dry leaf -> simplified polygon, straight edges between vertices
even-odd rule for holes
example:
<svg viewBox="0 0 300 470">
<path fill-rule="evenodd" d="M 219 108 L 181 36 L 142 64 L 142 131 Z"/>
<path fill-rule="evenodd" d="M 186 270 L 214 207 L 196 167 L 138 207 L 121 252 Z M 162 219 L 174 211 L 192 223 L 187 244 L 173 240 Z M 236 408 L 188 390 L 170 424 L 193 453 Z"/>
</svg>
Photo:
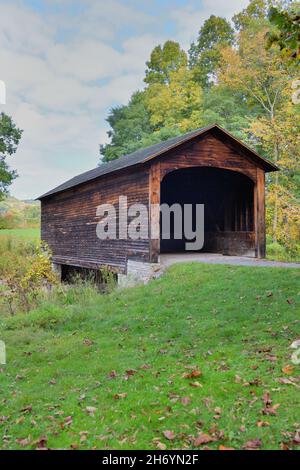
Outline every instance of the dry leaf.
<svg viewBox="0 0 300 470">
<path fill-rule="evenodd" d="M 175 433 L 174 435 L 173 431 L 167 430 L 162 432 L 164 433 L 163 434 L 166 439 L 170 440 L 174 440 L 175 438 Z"/>
<path fill-rule="evenodd" d="M 97 410 L 97 408 L 92 406 L 88 406 L 87 405 L 86 410 L 90 416 L 94 416 L 94 414 Z"/>
<path fill-rule="evenodd" d="M 260 439 L 255 439 L 247 442 L 243 447 L 243 449 L 250 450 L 255 450 L 259 449 L 262 445 L 262 443 Z"/>
<path fill-rule="evenodd" d="M 185 406 L 189 405 L 191 401 L 189 397 L 187 395 L 186 397 L 182 397 L 181 399 L 181 403 Z"/>
<path fill-rule="evenodd" d="M 114 395 L 114 399 L 119 400 L 117 399 L 122 399 L 127 397 L 127 393 L 118 393 Z"/>
<path fill-rule="evenodd" d="M 266 421 L 258 421 L 257 424 L 258 427 L 266 427 L 270 426 L 270 423 Z"/>
<path fill-rule="evenodd" d="M 167 448 L 166 444 L 165 444 L 161 442 L 157 442 L 157 446 L 156 444 L 157 449 L 162 450 L 166 450 Z"/>
<path fill-rule="evenodd" d="M 202 374 L 203 373 L 199 370 L 194 370 L 189 373 L 185 373 L 183 374 L 183 378 L 188 378 L 188 379 L 200 377 Z"/>
<path fill-rule="evenodd" d="M 286 365 L 286 366 L 282 368 L 282 372 L 287 375 L 292 375 L 293 371 L 294 371 L 294 367 L 291 365 Z"/>
<path fill-rule="evenodd" d="M 190 382 L 189 385 L 193 387 L 200 388 L 198 387 L 202 387 L 202 385 L 197 381 L 193 382 Z"/>
<path fill-rule="evenodd" d="M 194 446 L 197 447 L 201 446 L 201 445 L 213 442 L 217 441 L 216 440 L 216 439 L 209 435 L 204 433 L 200 433 L 195 439 L 194 442 Z"/>
<path fill-rule="evenodd" d="M 16 442 L 23 447 L 28 446 L 30 443 L 30 439 L 28 438 L 20 438 L 16 439 Z"/>
<path fill-rule="evenodd" d="M 93 343 L 93 341 L 89 339 L 84 339 L 83 342 L 83 344 L 87 346 L 91 346 Z"/>
</svg>

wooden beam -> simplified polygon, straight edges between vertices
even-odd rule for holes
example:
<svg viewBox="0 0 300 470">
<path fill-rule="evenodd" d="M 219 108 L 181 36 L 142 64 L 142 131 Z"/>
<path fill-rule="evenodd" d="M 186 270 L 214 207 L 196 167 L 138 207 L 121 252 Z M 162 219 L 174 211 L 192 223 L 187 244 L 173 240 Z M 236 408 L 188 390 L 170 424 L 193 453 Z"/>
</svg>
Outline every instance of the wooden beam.
<svg viewBox="0 0 300 470">
<path fill-rule="evenodd" d="M 150 246 L 150 262 L 157 263 L 159 259 L 160 247 L 160 184 L 161 168 L 159 160 L 158 162 L 153 162 L 150 168 L 149 179 L 149 209 L 150 213 L 149 220 Z"/>
<path fill-rule="evenodd" d="M 256 244 L 256 256 L 259 258 L 264 258 L 266 255 L 266 244 L 265 221 L 265 173 L 263 169 L 257 168 L 257 182 L 254 189 L 254 204 L 255 202 L 254 211 L 255 216 L 254 218 L 255 222 Z"/>
</svg>

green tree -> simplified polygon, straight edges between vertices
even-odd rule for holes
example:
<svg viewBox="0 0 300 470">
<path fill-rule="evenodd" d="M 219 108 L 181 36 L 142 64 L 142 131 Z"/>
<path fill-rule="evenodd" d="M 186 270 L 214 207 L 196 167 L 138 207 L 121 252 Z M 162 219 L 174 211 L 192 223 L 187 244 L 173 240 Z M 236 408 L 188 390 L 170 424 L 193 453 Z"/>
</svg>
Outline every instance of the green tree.
<svg viewBox="0 0 300 470">
<path fill-rule="evenodd" d="M 111 138 L 110 143 L 100 146 L 100 152 L 103 157 L 101 161 L 107 162 L 121 156 L 129 153 L 141 147 L 144 137 L 152 133 L 153 129 L 150 123 L 150 115 L 145 104 L 145 93 L 137 91 L 133 94 L 128 104 L 123 106 L 116 107 L 111 110 L 107 120 L 111 128 L 108 132 L 108 136 Z"/>
<path fill-rule="evenodd" d="M 234 94 L 229 86 L 219 84 L 215 84 L 204 94 L 203 101 L 203 125 L 209 125 L 213 123 L 217 123 L 225 128 L 230 132 L 243 141 L 247 141 L 248 137 L 246 130 L 249 126 L 249 122 L 258 115 L 258 106 L 249 106 L 245 97 L 243 91 L 236 91 Z"/>
<path fill-rule="evenodd" d="M 189 52 L 189 63 L 190 67 L 194 72 L 194 79 L 204 87 L 208 87 L 213 79 L 221 57 L 220 52 L 220 48 L 234 43 L 234 30 L 226 19 L 213 15 L 211 15 L 209 19 L 206 20 L 201 28 L 196 42 L 192 43 Z"/>
<path fill-rule="evenodd" d="M 146 105 L 149 111 L 151 124 L 156 132 L 163 128 L 177 129 L 181 132 L 185 132 L 198 127 L 202 124 L 202 109 L 203 95 L 201 87 L 194 82 L 192 72 L 185 66 L 179 69 L 170 73 L 169 82 L 164 84 L 155 83 L 149 86 L 146 92 Z"/>
<path fill-rule="evenodd" d="M 163 46 L 159 45 L 153 49 L 150 58 L 146 63 L 147 68 L 145 73 L 146 75 L 144 80 L 147 85 L 157 83 L 164 84 L 169 83 L 171 73 L 177 71 L 181 68 L 187 66 L 187 55 L 185 51 L 181 49 L 179 43 L 172 41 L 166 41 Z"/>
<path fill-rule="evenodd" d="M 11 156 L 16 152 L 23 131 L 17 128 L 15 124 L 13 123 L 12 118 L 8 116 L 2 112 L 0 115 L 0 199 L 2 199 L 7 192 L 8 187 L 17 176 L 16 171 L 10 169 L 6 159 Z"/>
<path fill-rule="evenodd" d="M 240 12 L 238 14 L 234 15 L 232 19 L 236 29 L 240 31 L 247 28 L 252 24 L 258 26 L 262 23 L 268 23 L 268 13 L 270 8 L 275 2 L 271 0 L 251 0 L 248 6 Z"/>
<path fill-rule="evenodd" d="M 293 2 L 285 11 L 275 7 L 271 7 L 268 16 L 273 27 L 267 36 L 268 42 L 268 47 L 270 47 L 274 44 L 278 44 L 283 55 L 285 57 L 299 61 L 300 57 L 300 2 Z"/>
</svg>

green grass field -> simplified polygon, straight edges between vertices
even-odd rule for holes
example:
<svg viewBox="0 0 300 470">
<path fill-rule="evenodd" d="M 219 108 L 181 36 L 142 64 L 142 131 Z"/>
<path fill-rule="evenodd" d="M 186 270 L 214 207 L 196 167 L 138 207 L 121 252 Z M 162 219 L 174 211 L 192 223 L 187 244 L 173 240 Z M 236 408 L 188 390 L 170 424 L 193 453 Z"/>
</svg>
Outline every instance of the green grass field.
<svg viewBox="0 0 300 470">
<path fill-rule="evenodd" d="M 0 338 L 6 342 L 7 362 L 0 371 L 0 436 L 2 449 L 34 449 L 38 447 L 86 449 L 182 449 L 231 447 L 237 449 L 254 446 L 263 449 L 297 448 L 293 439 L 300 425 L 299 386 L 300 368 L 291 363 L 290 343 L 300 337 L 300 313 L 299 270 L 288 269 L 217 266 L 191 264 L 173 266 L 162 278 L 145 286 L 100 295 L 91 287 L 77 286 L 68 289 L 58 288 L 49 299 L 41 300 L 39 308 L 32 313 L 0 318 Z"/>
<path fill-rule="evenodd" d="M 15 239 L 28 240 L 38 240 L 40 237 L 40 229 L 38 228 L 27 228 L 25 229 L 1 229 L 0 232 L 0 240 L 1 242 L 1 237 L 10 237 Z"/>
</svg>

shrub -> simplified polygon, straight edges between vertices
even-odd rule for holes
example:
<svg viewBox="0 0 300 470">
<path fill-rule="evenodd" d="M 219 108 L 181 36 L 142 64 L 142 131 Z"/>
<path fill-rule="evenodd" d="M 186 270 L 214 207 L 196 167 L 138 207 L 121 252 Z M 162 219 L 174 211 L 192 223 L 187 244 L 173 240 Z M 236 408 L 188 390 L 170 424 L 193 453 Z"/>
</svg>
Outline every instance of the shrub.
<svg viewBox="0 0 300 470">
<path fill-rule="evenodd" d="M 40 244 L 35 249 L 34 253 L 31 257 L 29 265 L 24 272 L 21 266 L 17 265 L 6 277 L 6 284 L 5 297 L 9 310 L 10 314 L 14 314 L 17 308 L 27 312 L 36 304 L 36 301 L 41 291 L 49 289 L 54 285 L 58 283 L 57 277 L 53 271 L 50 258 L 51 256 L 49 249 L 45 244 Z"/>
</svg>

